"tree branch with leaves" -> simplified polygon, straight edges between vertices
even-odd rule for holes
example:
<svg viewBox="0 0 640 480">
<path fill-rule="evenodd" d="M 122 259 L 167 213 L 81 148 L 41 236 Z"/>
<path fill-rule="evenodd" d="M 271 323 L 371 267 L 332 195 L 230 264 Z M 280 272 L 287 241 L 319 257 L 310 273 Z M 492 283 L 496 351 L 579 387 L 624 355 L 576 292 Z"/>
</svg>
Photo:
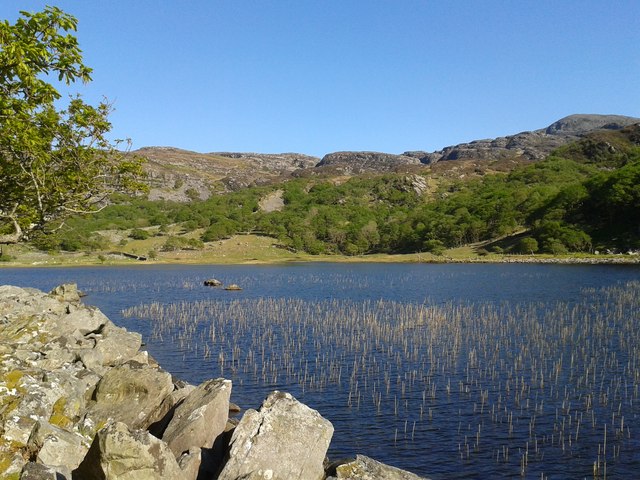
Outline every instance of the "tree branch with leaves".
<svg viewBox="0 0 640 480">
<path fill-rule="evenodd" d="M 41 13 L 20 12 L 22 16 L 12 25 L 6 20 L 0 22 L 0 244 L 21 242 L 33 231 L 45 231 L 59 226 L 72 214 L 94 212 L 104 207 L 110 195 L 116 192 L 144 192 L 142 161 L 119 149 L 120 141 L 112 142 L 106 137 L 112 128 L 108 118 L 113 108 L 106 100 L 95 106 L 85 103 L 80 96 L 71 97 L 65 108 L 58 107 L 61 95 L 50 79 L 54 78 L 65 84 L 91 81 L 91 69 L 83 64 L 82 54 L 76 38 L 70 32 L 76 32 L 77 19 L 55 7 L 46 7 Z"/>
</svg>

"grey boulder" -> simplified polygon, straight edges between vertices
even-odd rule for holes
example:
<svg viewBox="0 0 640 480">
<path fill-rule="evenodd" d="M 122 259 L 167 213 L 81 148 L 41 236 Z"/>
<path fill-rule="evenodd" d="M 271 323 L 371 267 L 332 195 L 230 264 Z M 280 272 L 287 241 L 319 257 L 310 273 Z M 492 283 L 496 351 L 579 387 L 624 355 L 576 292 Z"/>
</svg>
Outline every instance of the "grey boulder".
<svg viewBox="0 0 640 480">
<path fill-rule="evenodd" d="M 219 480 L 253 479 L 278 480 L 320 480 L 324 478 L 323 462 L 333 434 L 333 425 L 316 411 L 299 402 L 290 394 L 276 391 L 269 394 L 259 410 L 247 410 L 235 430 L 231 438 L 229 458 L 220 475 Z"/>
<path fill-rule="evenodd" d="M 190 392 L 182 402 L 177 407 L 162 437 L 177 458 L 191 447 L 211 448 L 215 440 L 225 429 L 229 411 L 229 402 L 231 391 L 231 381 L 220 378 L 206 381 Z"/>
<path fill-rule="evenodd" d="M 142 430 L 130 430 L 124 423 L 118 422 L 101 429 L 96 435 L 90 449 L 82 463 L 73 473 L 73 478 L 79 480 L 184 480 L 185 478 L 173 454 L 164 443 L 147 432 Z"/>
<path fill-rule="evenodd" d="M 94 394 L 95 402 L 89 408 L 88 417 L 96 424 L 110 419 L 125 423 L 132 428 L 148 428 L 148 419 L 160 405 L 165 397 L 173 391 L 173 385 L 171 375 L 167 372 L 160 369 L 144 367 L 138 364 L 133 365 L 125 364 L 108 370 L 98 383 Z"/>
<path fill-rule="evenodd" d="M 363 455 L 357 455 L 355 460 L 339 465 L 336 469 L 336 478 L 340 480 L 427 480 L 412 473 L 390 466 L 383 464 Z"/>
</svg>

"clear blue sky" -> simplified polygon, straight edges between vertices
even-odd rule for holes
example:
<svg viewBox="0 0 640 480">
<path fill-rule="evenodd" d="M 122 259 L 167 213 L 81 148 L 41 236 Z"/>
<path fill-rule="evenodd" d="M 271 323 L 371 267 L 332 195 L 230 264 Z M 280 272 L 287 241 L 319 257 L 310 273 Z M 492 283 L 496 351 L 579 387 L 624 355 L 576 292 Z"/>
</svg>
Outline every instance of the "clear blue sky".
<svg viewBox="0 0 640 480">
<path fill-rule="evenodd" d="M 541 128 L 564 116 L 575 113 L 619 114 L 640 117 L 640 0 L 466 0 L 225 0 L 108 0 L 1 1 L 0 17 L 14 21 L 19 10 L 41 10 L 45 4 L 55 5 L 79 18 L 78 36 L 87 64 L 95 69 L 91 85 L 73 87 L 91 101 L 106 96 L 116 107 L 112 117 L 114 137 L 131 137 L 134 147 L 171 146 L 203 152 L 219 151 L 298 152 L 320 156 L 337 150 L 369 150 L 398 153 L 408 150 L 436 150 L 451 144 Z"/>
</svg>

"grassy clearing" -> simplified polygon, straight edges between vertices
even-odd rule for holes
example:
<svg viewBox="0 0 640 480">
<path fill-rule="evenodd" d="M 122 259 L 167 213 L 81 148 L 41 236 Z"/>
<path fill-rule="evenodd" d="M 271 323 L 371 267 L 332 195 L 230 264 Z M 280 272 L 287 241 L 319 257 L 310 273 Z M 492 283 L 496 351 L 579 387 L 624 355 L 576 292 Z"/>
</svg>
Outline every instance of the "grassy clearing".
<svg viewBox="0 0 640 480">
<path fill-rule="evenodd" d="M 143 264 L 262 264 L 295 262 L 388 263 L 467 263 L 490 262 L 601 263 L 640 263 L 640 257 L 625 255 L 607 255 L 575 254 L 563 256 L 543 255 L 522 255 L 480 254 L 477 245 L 469 245 L 446 250 L 439 256 L 428 253 L 396 254 L 381 254 L 346 256 L 342 255 L 313 255 L 303 252 L 294 252 L 289 250 L 274 238 L 256 235 L 239 235 L 223 240 L 205 243 L 203 249 L 182 249 L 171 251 L 161 251 L 167 239 L 167 235 L 149 237 L 143 240 L 134 240 L 124 236 L 126 243 L 115 242 L 108 250 L 96 252 L 69 252 L 47 253 L 36 250 L 24 245 L 4 246 L 0 267 L 106 265 Z M 182 236 L 180 230 L 167 232 L 167 234 L 188 238 L 198 238 L 201 232 L 194 231 Z M 147 259 L 143 261 L 125 257 L 117 252 L 142 256 Z"/>
</svg>

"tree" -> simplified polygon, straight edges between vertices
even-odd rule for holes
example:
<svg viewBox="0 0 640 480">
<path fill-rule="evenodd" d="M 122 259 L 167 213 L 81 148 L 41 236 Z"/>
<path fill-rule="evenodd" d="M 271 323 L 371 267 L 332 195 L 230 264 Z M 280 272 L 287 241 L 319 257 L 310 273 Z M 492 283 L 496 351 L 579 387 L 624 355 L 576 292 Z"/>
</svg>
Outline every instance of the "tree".
<svg viewBox="0 0 640 480">
<path fill-rule="evenodd" d="M 67 217 L 75 213 L 89 213 L 104 207 L 109 195 L 117 191 L 139 191 L 145 188 L 141 181 L 142 168 L 139 160 L 118 151 L 106 137 L 111 128 L 108 116 L 112 107 L 104 101 L 95 107 L 87 104 L 78 96 L 71 97 L 65 107 L 57 107 L 62 96 L 50 80 L 69 85 L 77 81 L 89 82 L 92 70 L 83 64 L 81 51 L 76 38 L 68 32 L 76 30 L 77 20 L 56 7 L 47 7 L 40 13 L 21 12 L 21 17 L 12 25 L 6 20 L 0 22 L 0 243 L 16 243 L 28 237 L 31 232 L 50 230 L 61 225 Z"/>
<path fill-rule="evenodd" d="M 532 237 L 522 237 L 516 246 L 516 252 L 523 254 L 533 254 L 538 251 L 539 247 L 538 243 L 536 239 Z"/>
</svg>

